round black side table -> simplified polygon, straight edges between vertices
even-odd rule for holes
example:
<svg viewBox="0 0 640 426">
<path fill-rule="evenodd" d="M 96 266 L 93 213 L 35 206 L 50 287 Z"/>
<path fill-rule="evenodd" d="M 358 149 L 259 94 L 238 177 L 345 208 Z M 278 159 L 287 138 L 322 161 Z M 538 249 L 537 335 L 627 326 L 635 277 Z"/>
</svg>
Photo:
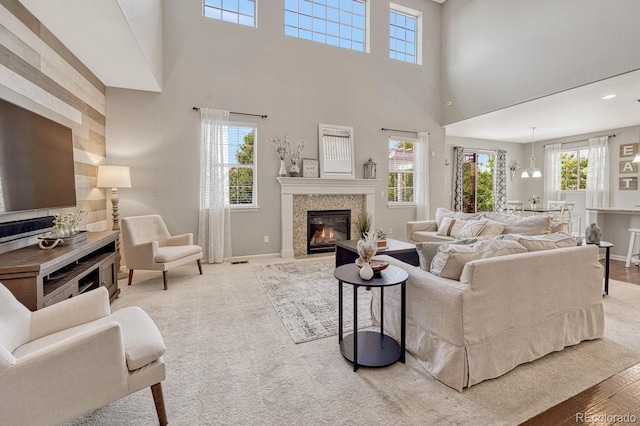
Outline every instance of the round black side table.
<svg viewBox="0 0 640 426">
<path fill-rule="evenodd" d="M 599 243 L 587 243 L 586 240 L 583 240 L 582 245 L 588 245 L 592 244 L 605 249 L 605 264 L 604 281 L 604 285 L 603 296 L 608 295 L 609 291 L 609 281 L 610 259 L 610 250 L 613 246 L 613 244 L 609 242 L 601 240 Z"/>
<path fill-rule="evenodd" d="M 377 274 L 370 280 L 362 280 L 359 275 L 359 268 L 353 263 L 338 266 L 333 273 L 338 280 L 339 292 L 339 341 L 341 353 L 345 358 L 353 363 L 354 373 L 360 366 L 375 367 L 382 367 L 390 365 L 398 361 L 405 363 L 405 352 L 406 320 L 405 316 L 406 304 L 406 281 L 409 275 L 405 270 L 391 265 Z M 358 287 L 379 287 L 381 299 L 380 320 L 380 331 L 358 331 L 357 318 L 357 293 Z M 384 288 L 401 284 L 401 338 L 399 343 L 389 335 L 384 334 L 383 324 L 384 316 Z M 354 333 L 343 337 L 343 283 L 353 285 L 353 291 Z"/>
</svg>

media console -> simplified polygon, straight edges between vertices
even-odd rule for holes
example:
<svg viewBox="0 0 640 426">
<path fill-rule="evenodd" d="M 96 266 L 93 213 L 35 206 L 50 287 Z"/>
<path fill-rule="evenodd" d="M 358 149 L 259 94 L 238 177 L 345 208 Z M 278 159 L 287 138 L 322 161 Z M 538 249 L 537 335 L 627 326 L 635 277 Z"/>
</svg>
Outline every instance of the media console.
<svg viewBox="0 0 640 426">
<path fill-rule="evenodd" d="M 32 311 L 45 307 L 104 285 L 108 289 L 111 302 L 118 297 L 117 275 L 115 269 L 116 241 L 120 231 L 106 231 L 104 232 L 88 232 L 86 241 L 73 244 L 63 244 L 49 250 L 40 249 L 36 244 L 9 252 L 0 255 L 0 280 L 16 297 L 23 304 Z"/>
</svg>

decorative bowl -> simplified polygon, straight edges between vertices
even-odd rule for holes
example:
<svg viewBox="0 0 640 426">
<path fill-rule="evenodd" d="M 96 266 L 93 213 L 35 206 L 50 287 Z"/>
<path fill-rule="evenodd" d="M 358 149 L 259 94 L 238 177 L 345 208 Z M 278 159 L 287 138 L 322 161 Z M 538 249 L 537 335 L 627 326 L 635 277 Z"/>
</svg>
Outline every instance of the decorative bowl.
<svg viewBox="0 0 640 426">
<path fill-rule="evenodd" d="M 385 269 L 389 266 L 389 262 L 387 261 L 380 260 L 376 259 L 371 259 L 370 263 L 371 267 L 374 272 L 379 272 Z M 362 260 L 361 258 L 357 258 L 355 262 L 358 267 L 361 268 L 363 264 Z"/>
</svg>

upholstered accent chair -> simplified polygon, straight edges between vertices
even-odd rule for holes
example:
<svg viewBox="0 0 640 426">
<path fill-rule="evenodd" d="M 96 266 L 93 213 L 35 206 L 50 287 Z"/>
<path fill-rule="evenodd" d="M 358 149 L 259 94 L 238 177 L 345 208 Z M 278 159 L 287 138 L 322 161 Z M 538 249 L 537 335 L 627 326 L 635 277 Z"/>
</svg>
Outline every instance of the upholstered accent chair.
<svg viewBox="0 0 640 426">
<path fill-rule="evenodd" d="M 197 260 L 199 272 L 202 276 L 201 259 L 204 255 L 201 247 L 193 244 L 193 233 L 171 236 L 165 223 L 160 215 L 144 215 L 124 218 L 121 220 L 122 228 L 123 247 L 126 261 L 126 265 L 129 269 L 128 286 L 132 283 L 133 274 L 135 269 L 150 270 L 159 270 L 163 271 L 164 290 L 168 289 L 168 279 L 167 274 L 169 269 Z"/>
<path fill-rule="evenodd" d="M 56 425 L 101 407 L 146 387 L 151 387 L 160 425 L 167 425 L 161 383 L 165 378 L 165 366 L 163 358 L 165 347 L 161 334 L 152 319 L 140 307 L 129 307 L 111 312 L 108 291 L 104 286 L 34 312 L 22 305 L 6 287 L 0 284 L 0 422 L 4 425 Z"/>
</svg>

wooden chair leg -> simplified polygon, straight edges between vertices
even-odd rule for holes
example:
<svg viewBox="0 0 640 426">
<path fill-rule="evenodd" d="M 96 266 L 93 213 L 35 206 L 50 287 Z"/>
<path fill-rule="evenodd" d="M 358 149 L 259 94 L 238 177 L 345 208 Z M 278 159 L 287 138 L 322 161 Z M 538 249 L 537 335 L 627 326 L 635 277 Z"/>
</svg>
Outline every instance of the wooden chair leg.
<svg viewBox="0 0 640 426">
<path fill-rule="evenodd" d="M 160 426 L 164 426 L 168 425 L 162 390 L 161 383 L 158 383 L 151 386 L 151 389 Z"/>
<path fill-rule="evenodd" d="M 128 285 L 131 285 L 134 271 L 133 269 L 129 269 L 128 281 Z"/>
<path fill-rule="evenodd" d="M 167 290 L 168 288 L 168 275 L 167 277 L 168 271 L 163 271 L 163 278 L 164 286 L 164 290 Z"/>
<path fill-rule="evenodd" d="M 201 259 L 198 259 L 197 262 L 198 267 L 199 271 L 200 276 L 201 275 L 203 274 L 202 269 Z"/>
</svg>

